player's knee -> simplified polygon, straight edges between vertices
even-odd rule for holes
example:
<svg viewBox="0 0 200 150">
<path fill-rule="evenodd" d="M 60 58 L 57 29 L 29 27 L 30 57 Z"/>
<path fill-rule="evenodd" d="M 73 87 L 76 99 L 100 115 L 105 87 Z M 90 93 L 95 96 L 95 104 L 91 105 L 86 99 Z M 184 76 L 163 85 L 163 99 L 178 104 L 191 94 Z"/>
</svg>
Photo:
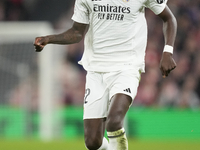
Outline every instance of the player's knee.
<svg viewBox="0 0 200 150">
<path fill-rule="evenodd" d="M 106 126 L 107 131 L 115 131 L 121 129 L 123 124 L 123 119 L 119 118 L 121 117 L 112 116 L 114 117 L 110 116 L 110 118 L 108 115 Z"/>
<path fill-rule="evenodd" d="M 87 149 L 92 150 L 96 150 L 101 147 L 102 143 L 102 140 L 98 137 L 88 137 L 90 138 L 85 138 L 85 144 L 87 148 Z"/>
</svg>

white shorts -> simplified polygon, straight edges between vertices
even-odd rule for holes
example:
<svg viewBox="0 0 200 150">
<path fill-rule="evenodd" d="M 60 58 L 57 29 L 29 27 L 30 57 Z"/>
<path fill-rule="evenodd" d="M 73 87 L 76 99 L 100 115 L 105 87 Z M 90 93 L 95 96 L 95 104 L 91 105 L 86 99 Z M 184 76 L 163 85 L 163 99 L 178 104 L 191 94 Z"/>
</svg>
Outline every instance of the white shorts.
<svg viewBox="0 0 200 150">
<path fill-rule="evenodd" d="M 103 118 L 107 117 L 110 101 L 110 100 L 115 94 L 120 93 L 125 94 L 129 96 L 133 99 L 134 99 L 137 93 L 137 89 L 139 84 L 140 78 L 140 74 L 139 70 L 122 70 L 124 71 L 108 72 L 102 72 L 104 73 L 98 72 L 88 72 L 86 78 L 85 96 L 84 99 L 84 112 L 83 119 L 102 118 Z"/>
</svg>

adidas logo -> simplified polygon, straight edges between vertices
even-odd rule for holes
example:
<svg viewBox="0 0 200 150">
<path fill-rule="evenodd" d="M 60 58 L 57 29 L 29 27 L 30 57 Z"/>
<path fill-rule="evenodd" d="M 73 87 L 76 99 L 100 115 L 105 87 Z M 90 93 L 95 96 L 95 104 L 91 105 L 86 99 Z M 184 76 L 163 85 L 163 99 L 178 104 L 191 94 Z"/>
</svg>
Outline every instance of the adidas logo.
<svg viewBox="0 0 200 150">
<path fill-rule="evenodd" d="M 128 89 L 123 90 L 129 93 L 131 93 L 131 92 L 130 88 L 126 88 Z"/>
</svg>

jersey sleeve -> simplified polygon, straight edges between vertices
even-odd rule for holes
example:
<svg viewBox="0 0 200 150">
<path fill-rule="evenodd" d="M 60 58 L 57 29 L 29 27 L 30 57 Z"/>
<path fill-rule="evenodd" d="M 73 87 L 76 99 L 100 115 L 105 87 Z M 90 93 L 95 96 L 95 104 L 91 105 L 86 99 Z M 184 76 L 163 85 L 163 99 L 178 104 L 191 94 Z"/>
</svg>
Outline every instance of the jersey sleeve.
<svg viewBox="0 0 200 150">
<path fill-rule="evenodd" d="M 147 0 L 146 3 L 146 7 L 150 9 L 157 15 L 161 13 L 164 9 L 166 6 L 166 4 L 168 0 Z"/>
<path fill-rule="evenodd" d="M 89 12 L 84 2 L 82 1 L 84 0 L 76 0 L 75 2 L 74 13 L 72 17 L 72 21 L 73 20 L 76 22 L 85 24 L 89 24 Z"/>
</svg>

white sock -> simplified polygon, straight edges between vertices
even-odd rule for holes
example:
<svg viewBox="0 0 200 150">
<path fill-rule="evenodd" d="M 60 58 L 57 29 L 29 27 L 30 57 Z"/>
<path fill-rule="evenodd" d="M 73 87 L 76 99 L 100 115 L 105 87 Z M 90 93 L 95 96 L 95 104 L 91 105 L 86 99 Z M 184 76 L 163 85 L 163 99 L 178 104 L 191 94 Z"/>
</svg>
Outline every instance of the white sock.
<svg viewBox="0 0 200 150">
<path fill-rule="evenodd" d="M 108 150 L 108 141 L 104 136 L 101 147 L 97 150 Z"/>
<path fill-rule="evenodd" d="M 112 132 L 107 132 L 107 133 L 109 140 L 109 150 L 128 150 L 128 141 L 125 134 L 125 130 L 123 127 L 122 129 Z"/>
</svg>

